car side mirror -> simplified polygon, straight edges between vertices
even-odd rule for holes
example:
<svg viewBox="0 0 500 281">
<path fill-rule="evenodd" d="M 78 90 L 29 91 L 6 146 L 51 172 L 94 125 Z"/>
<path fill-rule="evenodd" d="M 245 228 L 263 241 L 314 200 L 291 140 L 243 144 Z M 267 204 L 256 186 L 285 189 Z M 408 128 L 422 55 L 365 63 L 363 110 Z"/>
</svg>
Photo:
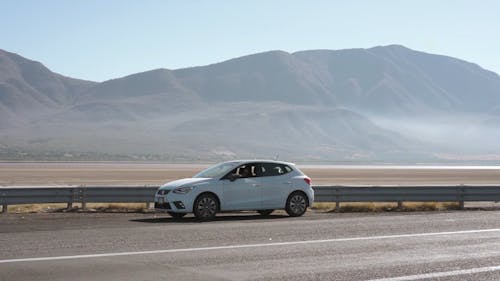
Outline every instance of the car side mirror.
<svg viewBox="0 0 500 281">
<path fill-rule="evenodd" d="M 239 178 L 240 176 L 237 174 L 232 174 L 227 178 L 232 182 L 233 182 Z"/>
</svg>

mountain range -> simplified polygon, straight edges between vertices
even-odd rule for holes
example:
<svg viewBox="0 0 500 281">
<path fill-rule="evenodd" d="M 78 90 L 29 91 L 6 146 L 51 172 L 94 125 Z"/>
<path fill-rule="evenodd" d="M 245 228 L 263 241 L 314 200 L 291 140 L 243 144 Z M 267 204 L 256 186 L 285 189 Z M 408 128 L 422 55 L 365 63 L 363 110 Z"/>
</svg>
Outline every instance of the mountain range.
<svg viewBox="0 0 500 281">
<path fill-rule="evenodd" d="M 437 161 L 449 159 L 500 159 L 500 146 L 497 142 L 500 130 L 500 76 L 472 63 L 455 58 L 416 51 L 399 45 L 390 45 L 366 49 L 314 50 L 291 53 L 275 51 L 254 54 L 210 65 L 174 70 L 156 69 L 98 83 L 71 78 L 52 72 L 40 63 L 0 49 L 0 160 L 112 160 L 213 161 L 234 158 L 279 157 L 295 161 Z"/>
</svg>

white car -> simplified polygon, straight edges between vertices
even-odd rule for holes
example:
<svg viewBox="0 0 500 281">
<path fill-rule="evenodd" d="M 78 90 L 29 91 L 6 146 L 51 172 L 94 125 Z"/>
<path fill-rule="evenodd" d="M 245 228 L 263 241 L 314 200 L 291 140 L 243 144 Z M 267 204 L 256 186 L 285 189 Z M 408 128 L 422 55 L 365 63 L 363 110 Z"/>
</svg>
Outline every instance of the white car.
<svg viewBox="0 0 500 281">
<path fill-rule="evenodd" d="M 168 212 L 172 217 L 180 218 L 191 212 L 199 219 L 206 220 L 214 218 L 217 212 L 255 210 L 264 215 L 269 215 L 276 209 L 284 209 L 291 216 L 302 216 L 308 207 L 312 205 L 314 198 L 314 192 L 311 186 L 311 179 L 305 175 L 292 163 L 277 161 L 240 160 L 221 163 L 202 171 L 191 178 L 181 179 L 164 184 L 160 187 L 155 196 L 155 209 Z"/>
</svg>

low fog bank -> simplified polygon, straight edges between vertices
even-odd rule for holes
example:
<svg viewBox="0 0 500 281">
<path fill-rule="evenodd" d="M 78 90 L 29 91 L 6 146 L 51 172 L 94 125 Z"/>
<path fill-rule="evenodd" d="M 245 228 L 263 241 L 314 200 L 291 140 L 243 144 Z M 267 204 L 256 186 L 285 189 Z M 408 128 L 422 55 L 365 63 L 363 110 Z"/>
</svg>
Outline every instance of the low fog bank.
<svg viewBox="0 0 500 281">
<path fill-rule="evenodd" d="M 394 117 L 394 118 L 375 116 L 369 116 L 374 123 L 385 129 L 395 131 L 413 140 L 416 140 L 426 144 L 428 151 L 433 153 L 439 158 L 454 160 L 500 160 L 500 118 L 494 115 L 484 114 L 451 114 L 449 115 L 439 115 L 408 118 Z"/>
</svg>

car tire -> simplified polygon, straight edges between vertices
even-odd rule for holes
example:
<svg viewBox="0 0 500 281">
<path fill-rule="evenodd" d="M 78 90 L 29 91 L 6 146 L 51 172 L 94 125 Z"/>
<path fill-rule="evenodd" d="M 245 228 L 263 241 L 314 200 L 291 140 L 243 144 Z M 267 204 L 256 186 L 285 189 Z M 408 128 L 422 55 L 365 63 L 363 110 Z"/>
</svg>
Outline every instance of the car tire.
<svg viewBox="0 0 500 281">
<path fill-rule="evenodd" d="M 187 214 L 185 213 L 169 212 L 167 212 L 171 217 L 179 219 L 182 218 Z"/>
<path fill-rule="evenodd" d="M 301 192 L 295 192 L 291 194 L 290 194 L 286 202 L 286 204 L 285 209 L 288 215 L 292 217 L 297 217 L 301 216 L 306 212 L 308 205 L 308 200 L 306 196 Z"/>
<path fill-rule="evenodd" d="M 201 220 L 211 220 L 215 218 L 216 214 L 219 209 L 219 204 L 217 199 L 214 195 L 207 193 L 203 194 L 202 194 L 197 197 L 194 203 L 193 210 L 195 217 Z"/>
<path fill-rule="evenodd" d="M 269 209 L 265 210 L 260 210 L 256 211 L 261 215 L 264 216 L 268 216 L 275 210 L 273 209 Z"/>
</svg>

